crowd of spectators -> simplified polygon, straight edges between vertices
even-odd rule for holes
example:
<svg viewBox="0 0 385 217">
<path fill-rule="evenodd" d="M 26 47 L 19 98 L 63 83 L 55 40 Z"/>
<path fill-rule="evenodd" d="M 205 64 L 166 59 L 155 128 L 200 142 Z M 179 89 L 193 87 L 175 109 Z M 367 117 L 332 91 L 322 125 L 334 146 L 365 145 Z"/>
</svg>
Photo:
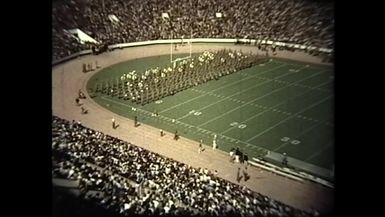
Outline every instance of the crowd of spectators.
<svg viewBox="0 0 385 217">
<path fill-rule="evenodd" d="M 109 210 L 113 210 L 124 215 L 137 214 L 141 215 L 192 216 L 210 215 L 215 216 L 291 216 L 306 217 L 315 215 L 289 206 L 263 195 L 256 193 L 245 187 L 230 182 L 220 178 L 206 168 L 194 168 L 188 165 L 173 160 L 94 130 L 85 127 L 79 122 L 64 120 L 54 116 L 52 125 L 53 177 L 78 180 L 83 199 L 90 200 Z M 90 191 L 97 192 L 90 195 Z"/>
<path fill-rule="evenodd" d="M 60 0 L 54 3 L 52 15 L 54 44 L 53 51 L 54 59 L 73 53 L 88 46 L 78 44 L 63 33 L 64 30 L 79 28 L 98 41 L 107 44 L 112 44 L 172 38 L 234 38 L 267 39 L 274 41 L 286 42 L 333 49 L 334 25 L 334 9 L 332 3 L 323 1 L 311 0 L 230 0 L 226 1 L 216 0 L 207 0 L 203 1 L 193 0 L 144 0 L 140 1 L 130 0 Z M 162 13 L 167 13 L 169 17 L 162 17 Z M 221 13 L 221 17 L 216 16 L 216 12 Z M 113 14 L 117 19 L 110 19 Z"/>
</svg>

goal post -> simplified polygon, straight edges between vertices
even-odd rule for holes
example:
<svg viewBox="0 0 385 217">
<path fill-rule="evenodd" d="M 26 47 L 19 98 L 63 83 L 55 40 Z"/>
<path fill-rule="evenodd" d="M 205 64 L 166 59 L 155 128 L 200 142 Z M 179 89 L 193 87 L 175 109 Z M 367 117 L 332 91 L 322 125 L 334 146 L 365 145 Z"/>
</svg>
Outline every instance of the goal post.
<svg viewBox="0 0 385 217">
<path fill-rule="evenodd" d="M 188 56 L 181 57 L 177 58 L 174 59 L 173 52 L 173 45 L 174 45 L 172 41 L 170 43 L 170 63 L 174 65 L 176 64 L 176 62 L 191 58 L 192 56 L 192 44 L 191 40 L 187 40 L 187 44 L 189 45 L 188 47 L 188 51 L 186 50 L 188 52 Z"/>
<path fill-rule="evenodd" d="M 170 62 L 173 66 L 175 69 L 176 64 L 178 61 L 182 61 L 186 59 L 188 59 L 192 57 L 192 37 L 193 39 L 192 29 L 190 32 L 190 38 L 185 40 L 183 36 L 178 40 L 180 40 L 180 44 L 183 45 L 185 41 L 189 45 L 188 48 L 188 52 L 185 52 L 190 54 L 187 56 L 174 59 L 173 58 L 173 36 L 171 31 L 170 38 Z M 183 51 L 187 51 L 185 47 L 184 49 L 184 46 L 180 46 L 182 47 L 180 48 L 185 50 L 179 51 L 179 53 L 183 53 Z M 176 46 L 178 43 L 175 44 L 175 45 Z"/>
</svg>

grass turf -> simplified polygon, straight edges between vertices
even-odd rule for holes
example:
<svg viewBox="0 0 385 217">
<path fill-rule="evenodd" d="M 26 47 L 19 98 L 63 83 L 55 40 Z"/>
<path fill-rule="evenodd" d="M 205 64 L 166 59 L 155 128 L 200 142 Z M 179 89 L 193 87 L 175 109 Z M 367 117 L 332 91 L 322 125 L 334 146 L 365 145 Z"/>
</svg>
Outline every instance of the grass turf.
<svg viewBox="0 0 385 217">
<path fill-rule="evenodd" d="M 234 147 L 238 147 L 250 157 L 265 155 L 267 150 L 279 153 L 284 153 L 293 158 L 330 170 L 334 162 L 334 134 L 333 111 L 334 101 L 333 84 L 334 80 L 332 67 L 315 65 L 280 59 L 274 59 L 266 64 L 258 65 L 186 90 L 152 103 L 142 106 L 106 95 L 98 95 L 93 99 L 102 106 L 120 115 L 130 118 L 137 116 L 139 121 L 173 133 L 176 129 L 181 136 L 198 141 L 202 139 L 205 144 L 211 145 L 214 134 L 218 135 L 217 142 L 218 148 L 227 151 Z M 106 68 L 92 77 L 87 84 L 88 89 L 93 88 L 98 80 L 120 77 L 124 73 L 134 70 L 141 72 L 152 67 L 170 65 L 169 56 L 165 55 L 127 61 Z M 150 114 L 156 110 L 160 116 L 154 117 Z M 186 56 L 186 54 L 174 55 L 174 58 Z M 132 110 L 135 106 L 136 111 Z"/>
</svg>

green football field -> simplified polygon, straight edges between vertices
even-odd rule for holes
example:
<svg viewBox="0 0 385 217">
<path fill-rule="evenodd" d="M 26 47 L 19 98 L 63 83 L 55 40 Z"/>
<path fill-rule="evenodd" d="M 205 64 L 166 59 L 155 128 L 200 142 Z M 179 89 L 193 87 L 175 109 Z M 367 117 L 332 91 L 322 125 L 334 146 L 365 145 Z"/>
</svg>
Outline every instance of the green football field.
<svg viewBox="0 0 385 217">
<path fill-rule="evenodd" d="M 217 133 L 217 140 L 218 148 L 227 151 L 234 147 L 238 147 L 251 158 L 265 155 L 268 151 L 279 154 L 286 153 L 290 158 L 328 170 L 332 169 L 334 162 L 334 76 L 332 67 L 303 63 L 280 59 L 272 59 L 272 61 L 225 76 L 218 80 L 214 80 L 143 106 L 132 103 L 118 98 L 100 94 L 96 95 L 93 99 L 102 106 L 116 113 L 129 118 L 138 117 L 138 121 L 173 133 L 176 129 L 181 136 L 198 141 L 202 139 L 206 145 L 212 145 L 213 136 Z M 139 73 L 152 67 L 170 65 L 169 55 L 165 55 L 127 61 L 104 69 L 92 77 L 86 86 L 89 90 L 95 86 L 95 82 L 105 79 L 116 78 L 134 69 Z M 159 112 L 159 116 L 151 115 L 154 111 Z"/>
</svg>

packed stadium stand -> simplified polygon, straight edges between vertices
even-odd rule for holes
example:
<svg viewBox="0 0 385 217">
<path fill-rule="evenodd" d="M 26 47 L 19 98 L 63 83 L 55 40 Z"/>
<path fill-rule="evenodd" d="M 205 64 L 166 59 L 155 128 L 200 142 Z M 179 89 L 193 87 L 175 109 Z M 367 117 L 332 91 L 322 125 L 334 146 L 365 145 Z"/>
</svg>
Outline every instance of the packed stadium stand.
<svg viewBox="0 0 385 217">
<path fill-rule="evenodd" d="M 246 188 L 217 177 L 213 172 L 203 168 L 195 168 L 162 156 L 105 134 L 90 129 L 75 121 L 70 122 L 54 116 L 52 130 L 53 169 L 52 174 L 54 178 L 77 181 L 80 197 L 86 201 L 91 201 L 108 210 L 127 216 L 137 215 L 196 216 L 299 216 L 304 217 L 317 216 L 316 213 L 310 213 L 296 209 Z"/>
<path fill-rule="evenodd" d="M 200 1 L 186 0 L 145 0 L 141 1 L 127 0 L 58 0 L 53 3 L 52 16 L 53 42 L 53 60 L 59 59 L 82 50 L 91 49 L 92 44 L 81 44 L 66 31 L 73 29 L 80 29 L 100 43 L 109 45 L 123 43 L 163 39 L 176 38 L 236 38 L 263 39 L 333 49 L 334 11 L 333 4 L 327 1 L 295 0 L 231 0 L 227 1 L 215 0 Z M 308 51 L 317 56 L 318 52 Z M 167 13 L 166 17 L 161 15 Z"/>
</svg>

